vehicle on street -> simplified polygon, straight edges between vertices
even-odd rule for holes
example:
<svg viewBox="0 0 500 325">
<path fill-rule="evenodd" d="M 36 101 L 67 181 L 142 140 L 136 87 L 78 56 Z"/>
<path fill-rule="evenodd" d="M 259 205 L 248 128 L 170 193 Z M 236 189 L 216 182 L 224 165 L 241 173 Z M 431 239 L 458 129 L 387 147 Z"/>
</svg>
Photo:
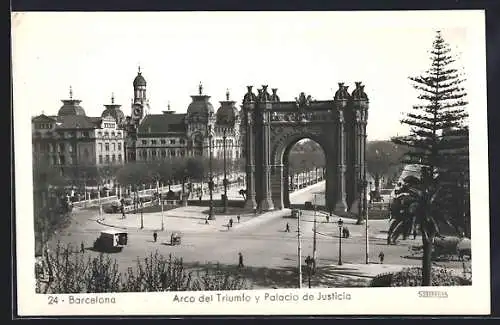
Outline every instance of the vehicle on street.
<svg viewBox="0 0 500 325">
<path fill-rule="evenodd" d="M 108 203 L 103 205 L 103 211 L 106 213 L 116 213 L 120 212 L 121 203 L 118 201 L 114 201 L 110 203 Z"/>
<path fill-rule="evenodd" d="M 173 232 L 171 235 L 171 245 L 180 245 L 181 243 L 181 234 L 177 232 Z"/>
<path fill-rule="evenodd" d="M 94 243 L 93 248 L 98 251 L 107 252 L 117 252 L 122 251 L 123 248 L 127 246 L 128 236 L 127 232 L 122 231 L 118 230 L 111 229 L 105 230 L 100 232 L 100 237 L 98 237 Z"/>
</svg>

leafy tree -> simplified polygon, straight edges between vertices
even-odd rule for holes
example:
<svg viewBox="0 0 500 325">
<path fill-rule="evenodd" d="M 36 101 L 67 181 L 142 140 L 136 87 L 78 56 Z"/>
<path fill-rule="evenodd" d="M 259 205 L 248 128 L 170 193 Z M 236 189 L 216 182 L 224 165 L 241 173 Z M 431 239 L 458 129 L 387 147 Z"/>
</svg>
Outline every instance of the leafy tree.
<svg viewBox="0 0 500 325">
<path fill-rule="evenodd" d="M 35 248 L 37 253 L 41 253 L 42 247 L 52 236 L 54 232 L 64 226 L 69 216 L 70 210 L 68 204 L 61 201 L 64 191 L 63 187 L 68 184 L 67 179 L 62 176 L 59 169 L 50 165 L 48 161 L 40 159 L 35 161 L 33 168 L 34 221 L 35 239 Z"/>
<path fill-rule="evenodd" d="M 372 141 L 367 143 L 366 160 L 368 172 L 374 177 L 375 187 L 375 191 L 379 192 L 381 178 L 390 176 L 391 172 L 394 173 L 401 169 L 401 160 L 403 153 L 402 147 L 395 144 L 390 141 Z"/>
<path fill-rule="evenodd" d="M 467 115 L 465 111 L 466 101 L 466 93 L 462 85 L 464 79 L 457 69 L 453 68 L 452 64 L 456 61 L 450 54 L 451 50 L 449 46 L 444 40 L 440 32 L 437 32 L 430 52 L 431 67 L 420 76 L 408 78 L 413 82 L 413 87 L 420 92 L 418 98 L 422 102 L 414 107 L 401 122 L 410 126 L 410 135 L 394 138 L 393 143 L 403 145 L 409 148 L 403 159 L 403 163 L 418 164 L 422 165 L 422 174 L 420 178 L 404 185 L 400 191 L 400 195 L 391 208 L 393 219 L 389 230 L 388 241 L 394 241 L 399 235 L 409 235 L 415 224 L 419 227 L 422 237 L 423 248 L 422 269 L 422 285 L 427 286 L 431 285 L 431 257 L 434 238 L 438 235 L 443 224 L 454 226 L 455 219 L 449 205 L 456 193 L 444 182 L 447 164 L 451 157 L 461 154 L 463 142 L 445 135 L 448 130 L 463 129 Z"/>
</svg>

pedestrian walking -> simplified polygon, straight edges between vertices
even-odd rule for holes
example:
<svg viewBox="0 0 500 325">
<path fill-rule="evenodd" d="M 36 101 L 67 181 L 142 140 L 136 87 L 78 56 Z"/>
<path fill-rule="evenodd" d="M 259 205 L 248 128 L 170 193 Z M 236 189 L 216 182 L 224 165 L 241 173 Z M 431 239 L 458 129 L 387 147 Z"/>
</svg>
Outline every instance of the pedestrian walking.
<svg viewBox="0 0 500 325">
<path fill-rule="evenodd" d="M 379 257 L 378 255 L 380 262 L 380 264 L 383 264 L 384 260 L 384 254 L 382 251 L 379 253 Z"/>
<path fill-rule="evenodd" d="M 326 215 L 326 222 L 329 223 L 329 215 Z"/>
<path fill-rule="evenodd" d="M 154 242 L 157 242 L 157 237 L 158 235 L 156 231 L 153 233 L 153 236 Z"/>
<path fill-rule="evenodd" d="M 85 246 L 83 240 L 81 243 L 81 247 L 80 252 L 83 253 L 84 253 L 85 249 Z"/>
<path fill-rule="evenodd" d="M 417 232 L 416 227 L 413 231 L 413 239 L 415 240 L 417 236 Z"/>
<path fill-rule="evenodd" d="M 199 196 L 199 201 L 202 201 L 202 195 Z"/>
<path fill-rule="evenodd" d="M 208 220 L 208 216 L 206 219 L 205 217 L 205 224 L 209 224 Z"/>
<path fill-rule="evenodd" d="M 229 223 L 230 227 L 234 226 L 233 225 L 233 220 L 234 219 L 230 218 Z"/>
<path fill-rule="evenodd" d="M 286 232 L 290 232 L 290 227 L 288 221 L 286 224 L 286 229 L 285 230 Z"/>
<path fill-rule="evenodd" d="M 237 215 L 237 220 L 239 224 L 240 222 L 240 215 Z"/>
<path fill-rule="evenodd" d="M 239 257 L 239 261 L 238 266 L 239 268 L 243 268 L 244 266 L 243 260 L 243 256 L 241 252 L 238 253 Z"/>
<path fill-rule="evenodd" d="M 345 225 L 342 230 L 343 236 L 345 238 L 349 238 L 350 234 L 350 231 L 349 230 Z"/>
</svg>

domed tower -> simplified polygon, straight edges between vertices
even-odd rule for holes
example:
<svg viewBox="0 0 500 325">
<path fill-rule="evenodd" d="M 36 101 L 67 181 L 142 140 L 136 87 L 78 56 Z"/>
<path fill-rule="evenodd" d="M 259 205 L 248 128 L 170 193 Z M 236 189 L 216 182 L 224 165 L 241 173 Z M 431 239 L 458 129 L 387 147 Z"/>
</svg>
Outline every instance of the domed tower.
<svg viewBox="0 0 500 325">
<path fill-rule="evenodd" d="M 143 117 L 149 113 L 149 102 L 147 98 L 146 91 L 146 81 L 141 72 L 140 66 L 138 69 L 138 73 L 133 82 L 134 93 L 134 97 L 132 103 L 132 112 L 131 116 L 133 121 L 137 124 L 139 124 Z"/>
<path fill-rule="evenodd" d="M 70 85 L 69 94 L 69 99 L 62 100 L 63 104 L 63 106 L 59 109 L 58 114 L 58 116 L 64 116 L 75 115 L 86 116 L 84 109 L 80 106 L 81 100 L 74 99 L 73 96 L 73 91 L 71 86 Z"/>
<path fill-rule="evenodd" d="M 111 99 L 111 104 L 104 105 L 105 109 L 101 115 L 101 117 L 110 116 L 112 116 L 120 127 L 123 127 L 125 123 L 126 122 L 124 113 L 120 110 L 121 105 L 117 104 L 115 104 L 114 99 L 114 94 L 112 94 Z"/>
<path fill-rule="evenodd" d="M 216 116 L 216 127 L 217 133 L 223 137 L 226 142 L 227 159 L 233 160 L 239 157 L 240 153 L 239 146 L 240 148 L 240 113 L 235 105 L 235 101 L 230 100 L 229 89 L 226 92 L 226 100 L 220 102 L 221 105 L 217 111 Z"/>
<path fill-rule="evenodd" d="M 204 138 L 208 130 L 209 124 L 214 130 L 215 118 L 214 109 L 212 105 L 209 100 L 211 96 L 203 94 L 203 87 L 200 82 L 198 89 L 199 91 L 198 95 L 191 95 L 192 100 L 187 109 L 185 123 L 186 121 L 188 132 L 187 137 L 190 138 L 197 134 L 201 134 Z"/>
</svg>

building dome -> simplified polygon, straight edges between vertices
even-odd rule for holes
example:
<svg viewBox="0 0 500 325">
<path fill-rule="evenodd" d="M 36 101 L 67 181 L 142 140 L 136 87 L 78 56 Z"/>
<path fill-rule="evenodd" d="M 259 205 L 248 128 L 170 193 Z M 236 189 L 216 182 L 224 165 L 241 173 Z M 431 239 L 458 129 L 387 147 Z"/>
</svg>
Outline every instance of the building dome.
<svg viewBox="0 0 500 325">
<path fill-rule="evenodd" d="M 146 81 L 144 77 L 142 75 L 140 71 L 137 76 L 135 78 L 133 82 L 133 86 L 135 87 L 140 86 L 146 86 Z"/>
<path fill-rule="evenodd" d="M 62 116 L 77 115 L 86 116 L 86 114 L 84 110 L 80 105 L 81 101 L 79 100 L 64 100 L 62 101 L 64 105 L 60 108 L 58 112 L 58 116 Z"/>
<path fill-rule="evenodd" d="M 111 104 L 105 105 L 105 109 L 101 115 L 101 117 L 109 116 L 113 117 L 118 124 L 122 124 L 125 120 L 125 116 L 121 109 L 120 110 L 121 105 L 115 104 L 114 101 L 114 95 L 112 95 L 111 100 Z"/>
<path fill-rule="evenodd" d="M 234 106 L 235 102 L 231 101 L 227 101 L 225 102 L 221 102 L 221 105 L 216 114 L 216 120 L 219 125 L 232 127 L 235 123 L 239 117 L 239 114 L 238 109 Z"/>
<path fill-rule="evenodd" d="M 101 116 L 102 117 L 108 116 L 108 115 L 113 117 L 118 124 L 122 123 L 125 119 L 125 115 L 124 114 L 119 107 L 120 106 L 118 105 L 115 106 L 119 106 L 115 108 L 108 107 L 104 110 Z"/>
<path fill-rule="evenodd" d="M 212 105 L 209 101 L 210 96 L 202 95 L 198 95 L 200 96 L 191 96 L 193 100 L 189 105 L 187 109 L 187 115 L 190 116 L 200 115 L 204 116 L 206 115 L 210 115 L 214 113 L 214 109 Z"/>
</svg>

